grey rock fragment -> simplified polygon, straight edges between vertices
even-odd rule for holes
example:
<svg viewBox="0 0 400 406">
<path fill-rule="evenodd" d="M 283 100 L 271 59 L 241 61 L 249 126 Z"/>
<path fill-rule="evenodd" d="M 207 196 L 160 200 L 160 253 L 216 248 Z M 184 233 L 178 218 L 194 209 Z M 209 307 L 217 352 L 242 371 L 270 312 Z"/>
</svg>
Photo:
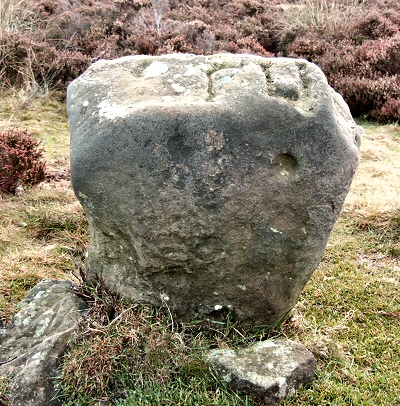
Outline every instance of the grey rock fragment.
<svg viewBox="0 0 400 406">
<path fill-rule="evenodd" d="M 0 330 L 0 375 L 12 376 L 9 396 L 10 400 L 10 406 L 53 406 L 61 404 L 58 400 L 53 399 L 57 391 L 54 379 L 58 374 L 58 369 L 60 358 L 65 351 L 68 343 L 77 327 L 80 319 L 87 309 L 86 303 L 71 291 L 71 281 L 62 281 L 43 280 L 32 289 L 21 303 L 21 309 L 14 317 L 11 323 L 4 328 Z"/>
<path fill-rule="evenodd" d="M 281 338 L 262 341 L 250 347 L 236 350 L 226 349 L 211 350 L 209 357 L 210 364 L 214 365 L 221 378 L 230 384 L 237 391 L 250 394 L 260 401 L 269 406 L 276 405 L 282 400 L 293 395 L 297 389 L 310 384 L 316 379 L 316 362 L 312 354 L 302 345 L 290 340 Z"/>
</svg>

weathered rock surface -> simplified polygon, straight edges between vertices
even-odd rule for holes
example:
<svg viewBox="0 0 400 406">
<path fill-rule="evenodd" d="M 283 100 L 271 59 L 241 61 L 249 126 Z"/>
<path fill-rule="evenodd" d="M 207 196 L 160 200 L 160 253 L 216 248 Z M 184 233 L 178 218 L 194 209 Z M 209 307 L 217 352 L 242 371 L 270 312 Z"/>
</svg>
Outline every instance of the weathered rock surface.
<svg viewBox="0 0 400 406">
<path fill-rule="evenodd" d="M 210 350 L 209 360 L 215 367 L 220 376 L 236 390 L 252 395 L 266 405 L 275 405 L 285 398 L 293 396 L 296 390 L 313 382 L 316 378 L 316 362 L 313 356 L 303 345 L 290 340 L 281 338 L 262 341 L 250 347 L 236 350 L 226 349 Z"/>
<path fill-rule="evenodd" d="M 58 376 L 58 365 L 69 341 L 87 307 L 84 301 L 74 294 L 71 289 L 71 284 L 68 280 L 62 282 L 47 280 L 43 280 L 30 291 L 27 296 L 21 303 L 21 309 L 15 316 L 10 324 L 0 331 L 0 375 L 12 376 L 9 396 L 10 400 L 10 406 L 51 406 L 60 404 L 59 400 L 53 399 L 56 392 L 54 377 Z"/>
<path fill-rule="evenodd" d="M 343 99 L 331 89 L 319 68 L 303 60 L 223 54 L 210 56 L 174 55 L 157 57 L 139 56 L 97 62 L 69 86 L 67 103 L 71 130 L 71 171 L 74 190 L 88 216 L 91 229 L 91 241 L 87 261 L 89 278 L 102 277 L 107 287 L 135 301 L 157 304 L 165 300 L 182 319 L 217 317 L 228 310 L 235 311 L 243 320 L 274 325 L 294 306 L 300 293 L 321 259 L 331 230 L 339 214 L 358 163 L 361 129 L 355 124 Z"/>
</svg>

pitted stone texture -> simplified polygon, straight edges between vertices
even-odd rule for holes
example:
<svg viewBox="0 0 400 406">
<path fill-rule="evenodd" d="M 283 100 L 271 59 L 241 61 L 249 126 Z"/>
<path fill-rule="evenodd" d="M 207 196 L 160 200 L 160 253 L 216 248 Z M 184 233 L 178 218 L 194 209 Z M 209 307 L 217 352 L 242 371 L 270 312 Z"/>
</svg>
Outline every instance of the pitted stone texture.
<svg viewBox="0 0 400 406">
<path fill-rule="evenodd" d="M 361 129 L 355 124 L 343 99 L 331 89 L 319 68 L 303 60 L 222 54 L 210 56 L 174 55 L 157 57 L 137 56 L 98 62 L 68 87 L 68 109 L 71 133 L 71 171 L 74 190 L 87 213 L 91 229 L 91 240 L 87 262 L 89 278 L 100 276 L 107 287 L 135 301 L 156 304 L 166 301 L 181 319 L 218 318 L 227 311 L 234 311 L 243 320 L 274 325 L 294 306 L 304 286 L 321 259 L 331 230 L 339 214 L 358 163 Z"/>
<path fill-rule="evenodd" d="M 316 362 L 313 356 L 303 345 L 287 339 L 280 338 L 260 342 L 250 347 L 236 350 L 226 349 L 211 350 L 208 359 L 215 367 L 221 378 L 227 382 L 235 389 L 253 396 L 264 404 L 270 406 L 278 404 L 281 400 L 294 395 L 295 391 L 303 386 L 309 386 L 316 378 Z"/>
<path fill-rule="evenodd" d="M 73 333 L 76 329 L 80 318 L 87 308 L 85 302 L 73 293 L 69 281 L 58 282 L 60 281 L 43 280 L 30 291 L 27 296 L 20 304 L 21 309 L 14 317 L 11 324 L 0 330 L 0 375 L 12 376 L 9 396 L 10 400 L 10 406 L 51 406 L 61 404 L 57 399 L 53 399 L 57 391 L 54 378 L 59 374 L 58 369 L 60 358 L 64 352 Z"/>
</svg>

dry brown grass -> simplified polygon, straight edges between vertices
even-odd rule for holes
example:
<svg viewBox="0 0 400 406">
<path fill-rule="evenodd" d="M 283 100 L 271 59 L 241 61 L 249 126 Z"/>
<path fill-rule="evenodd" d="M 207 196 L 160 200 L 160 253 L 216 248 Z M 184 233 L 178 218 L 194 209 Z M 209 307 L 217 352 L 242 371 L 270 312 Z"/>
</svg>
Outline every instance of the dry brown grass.
<svg viewBox="0 0 400 406">
<path fill-rule="evenodd" d="M 279 6 L 283 11 L 284 17 L 279 23 L 281 25 L 280 29 L 283 34 L 290 32 L 308 32 L 310 29 L 315 32 L 339 32 L 351 21 L 361 16 L 364 10 L 364 5 L 365 1 L 353 0 L 299 0 L 295 2 L 287 0 L 282 2 Z"/>
<path fill-rule="evenodd" d="M 69 180 L 64 180 L 43 182 L 39 187 L 27 190 L 20 196 L 4 195 L 0 201 L 0 317 L 2 321 L 8 320 L 15 311 L 18 301 L 40 280 L 44 278 L 52 278 L 59 279 L 72 278 L 76 268 L 76 262 L 81 260 L 88 241 L 88 233 L 86 220 L 82 210 L 74 195 Z"/>
<path fill-rule="evenodd" d="M 16 310 L 16 306 L 30 288 L 43 278 L 53 278 L 58 279 L 71 277 L 76 268 L 75 262 L 80 260 L 88 240 L 87 223 L 82 209 L 74 195 L 69 177 L 69 134 L 64 105 L 51 99 L 35 99 L 30 106 L 22 107 L 16 93 L 10 91 L 2 94 L 0 105 L 0 130 L 16 127 L 28 130 L 43 141 L 49 176 L 47 180 L 34 188 L 27 188 L 21 196 L 4 195 L 0 196 L 0 320 L 3 322 L 9 319 Z"/>
<path fill-rule="evenodd" d="M 45 150 L 45 159 L 50 166 L 50 170 L 55 169 L 65 170 L 69 168 L 69 132 L 67 120 L 66 108 L 64 104 L 56 100 L 52 99 L 50 94 L 47 98 L 32 99 L 30 103 L 26 103 L 20 99 L 20 90 L 9 90 L 1 92 L 0 119 L 0 131 L 4 132 L 9 129 L 14 127 L 27 130 L 42 140 L 42 145 Z"/>
<path fill-rule="evenodd" d="M 0 42 L 6 33 L 17 33 L 22 30 L 31 30 L 35 22 L 36 17 L 32 7 L 32 3 L 26 0 L 0 0 Z"/>
<path fill-rule="evenodd" d="M 399 136 L 400 130 L 398 125 L 379 126 L 367 125 L 366 131 L 362 144 L 362 160 L 352 185 L 351 191 L 346 200 L 344 210 L 350 211 L 359 216 L 383 216 L 387 213 L 400 208 L 400 161 L 399 157 L 400 151 L 400 147 Z"/>
</svg>

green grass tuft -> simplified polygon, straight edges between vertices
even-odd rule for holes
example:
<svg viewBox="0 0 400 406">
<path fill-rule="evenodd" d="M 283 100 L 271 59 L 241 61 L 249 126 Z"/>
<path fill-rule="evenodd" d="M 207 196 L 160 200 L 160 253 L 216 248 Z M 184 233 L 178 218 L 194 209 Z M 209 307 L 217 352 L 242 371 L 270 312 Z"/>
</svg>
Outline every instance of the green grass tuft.
<svg viewBox="0 0 400 406">
<path fill-rule="evenodd" d="M 60 397 L 66 405 L 90 405 L 101 400 L 115 399 L 117 405 L 155 404 L 162 399 L 162 404 L 187 405 L 195 404 L 236 405 L 251 405 L 250 400 L 245 396 L 240 397 L 219 380 L 205 360 L 205 353 L 212 347 L 231 344 L 244 335 L 236 323 L 234 328 L 223 326 L 212 331 L 203 325 L 177 325 L 172 318 L 171 312 L 166 308 L 159 309 L 149 306 L 139 306 L 119 299 L 117 295 L 105 291 L 100 283 L 94 287 L 82 287 L 82 294 L 89 299 L 91 306 L 91 315 L 81 326 L 81 330 L 71 350 L 65 356 L 60 382 L 61 392 Z"/>
</svg>

